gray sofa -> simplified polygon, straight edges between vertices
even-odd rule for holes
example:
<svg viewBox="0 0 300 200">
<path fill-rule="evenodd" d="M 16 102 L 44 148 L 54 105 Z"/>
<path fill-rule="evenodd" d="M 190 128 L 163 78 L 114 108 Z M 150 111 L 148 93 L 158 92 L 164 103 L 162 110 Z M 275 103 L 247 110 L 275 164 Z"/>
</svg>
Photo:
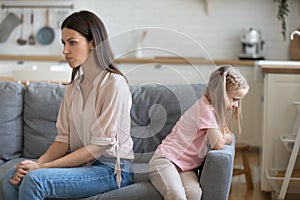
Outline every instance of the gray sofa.
<svg viewBox="0 0 300 200">
<path fill-rule="evenodd" d="M 148 168 L 148 162 L 156 148 L 161 141 L 170 131 L 183 112 L 191 106 L 205 90 L 205 84 L 187 85 L 167 85 L 147 84 L 140 86 L 130 86 L 133 99 L 133 103 L 131 111 L 132 122 L 131 129 L 131 133 L 134 143 L 135 158 L 134 163 L 135 176 L 133 184 L 119 189 L 87 198 L 96 200 L 105 199 L 139 200 L 144 199 L 151 199 L 156 200 L 163 199 L 156 189 L 152 185 L 149 181 L 147 172 Z M 36 159 L 45 151 L 55 138 L 56 134 L 56 130 L 55 125 L 59 107 L 63 96 L 64 86 L 60 85 L 45 83 L 33 83 L 27 86 L 21 84 L 10 82 L 0 82 L 0 183 L 5 172 L 15 164 L 25 158 Z M 202 200 L 223 200 L 228 198 L 231 182 L 234 157 L 234 150 L 235 142 L 231 145 L 226 145 L 225 150 L 213 150 L 208 153 L 204 165 L 199 168 L 199 179 L 203 192 Z M 0 200 L 4 200 L 2 187 L 0 187 Z"/>
</svg>

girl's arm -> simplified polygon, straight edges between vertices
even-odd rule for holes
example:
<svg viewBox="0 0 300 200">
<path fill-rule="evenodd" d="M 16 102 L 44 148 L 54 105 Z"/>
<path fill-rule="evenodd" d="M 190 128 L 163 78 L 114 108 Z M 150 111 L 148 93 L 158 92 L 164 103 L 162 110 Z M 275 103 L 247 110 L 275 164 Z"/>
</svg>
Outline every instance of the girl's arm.
<svg viewBox="0 0 300 200">
<path fill-rule="evenodd" d="M 225 144 L 225 140 L 223 136 L 223 135 L 219 129 L 215 128 L 210 128 L 208 129 L 207 130 L 208 138 L 212 149 L 216 150 L 220 150 L 224 148 Z"/>
<path fill-rule="evenodd" d="M 225 130 L 223 135 L 220 130 L 216 128 L 211 128 L 207 130 L 207 132 L 210 144 L 211 144 L 212 149 L 217 150 L 223 149 L 225 145 L 226 144 L 231 144 L 232 142 L 232 134 L 229 130 Z"/>
</svg>

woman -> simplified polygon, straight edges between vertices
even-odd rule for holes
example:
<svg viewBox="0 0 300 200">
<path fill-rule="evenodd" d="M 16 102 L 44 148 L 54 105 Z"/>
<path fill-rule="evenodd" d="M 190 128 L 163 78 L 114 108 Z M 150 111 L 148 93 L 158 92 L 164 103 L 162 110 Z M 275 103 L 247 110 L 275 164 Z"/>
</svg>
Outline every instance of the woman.
<svg viewBox="0 0 300 200">
<path fill-rule="evenodd" d="M 202 164 L 207 153 L 211 149 L 223 149 L 225 144 L 232 144 L 232 134 L 227 127 L 225 120 L 226 112 L 232 110 L 232 118 L 236 119 L 239 126 L 240 100 L 247 94 L 249 87 L 246 80 L 238 70 L 231 66 L 223 66 L 213 72 L 208 83 L 206 92 L 191 108 L 186 111 L 173 128 L 171 133 L 166 137 L 158 147 L 150 161 L 149 172 L 149 176 L 152 183 L 161 194 L 165 200 L 181 200 L 185 199 L 194 200 L 200 200 L 202 193 L 195 170 Z"/>
<path fill-rule="evenodd" d="M 113 55 L 108 41 L 108 37 L 104 26 L 100 19 L 94 14 L 88 11 L 80 11 L 72 14 L 64 20 L 61 26 L 61 35 L 65 58 L 73 70 L 70 84 L 65 89 L 64 97 L 60 108 L 56 126 L 58 134 L 53 143 L 45 153 L 36 161 L 24 160 L 17 165 L 6 175 L 3 185 L 6 199 L 10 200 L 56 198 L 81 198 L 91 196 L 131 184 L 133 180 L 132 165 L 131 161 L 134 157 L 133 152 L 133 142 L 130 136 L 130 120 L 131 94 L 124 75 L 118 69 L 113 60 Z"/>
</svg>

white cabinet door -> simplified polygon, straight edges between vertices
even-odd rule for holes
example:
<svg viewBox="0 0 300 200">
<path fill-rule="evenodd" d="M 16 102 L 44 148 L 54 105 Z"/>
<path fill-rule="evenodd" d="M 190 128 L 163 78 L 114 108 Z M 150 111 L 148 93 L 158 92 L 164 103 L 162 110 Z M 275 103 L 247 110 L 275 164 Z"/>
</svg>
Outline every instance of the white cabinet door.
<svg viewBox="0 0 300 200">
<path fill-rule="evenodd" d="M 262 187 L 261 185 L 263 191 L 271 191 L 270 185 L 266 177 L 265 169 L 276 168 L 286 168 L 290 157 L 290 152 L 287 151 L 284 146 L 280 139 L 280 135 L 289 134 L 292 130 L 294 121 L 296 117 L 296 110 L 293 104 L 294 101 L 300 101 L 300 74 L 265 74 L 264 103 L 263 128 L 262 160 Z"/>
</svg>

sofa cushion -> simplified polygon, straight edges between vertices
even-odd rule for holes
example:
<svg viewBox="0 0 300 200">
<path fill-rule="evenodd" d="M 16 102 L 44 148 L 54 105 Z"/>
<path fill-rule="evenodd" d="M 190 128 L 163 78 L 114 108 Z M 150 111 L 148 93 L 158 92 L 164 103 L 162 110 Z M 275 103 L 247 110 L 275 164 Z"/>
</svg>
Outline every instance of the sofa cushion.
<svg viewBox="0 0 300 200">
<path fill-rule="evenodd" d="M 135 162 L 133 163 L 134 177 L 134 182 L 144 182 L 144 181 L 148 182 L 149 180 L 148 171 L 149 173 L 149 164 L 147 163 L 139 163 Z"/>
<path fill-rule="evenodd" d="M 95 196 L 83 199 L 81 200 L 119 200 L 117 199 L 124 200 L 163 200 L 163 198 L 160 194 L 155 188 L 149 181 L 145 182 L 138 182 L 131 185 L 107 192 L 102 194 L 96 195 Z"/>
<path fill-rule="evenodd" d="M 137 87 L 132 86 L 131 89 L 133 101 L 131 112 L 132 123 L 131 128 L 131 135 L 134 142 L 135 162 L 149 162 L 149 161 L 157 147 L 161 142 L 170 132 L 173 127 L 180 117 L 201 95 L 205 90 L 206 86 L 205 84 L 183 85 L 169 85 L 147 84 L 148 85 L 136 86 Z"/>
<path fill-rule="evenodd" d="M 23 85 L 17 83 L 9 82 L 0 82 L 0 138 L 1 136 L 0 145 L 0 160 L 1 158 L 0 164 L 10 159 L 18 157 L 22 155 L 23 133 L 23 121 L 22 117 L 23 111 L 23 98 L 25 89 Z"/>
<path fill-rule="evenodd" d="M 33 83 L 27 86 L 27 89 L 25 93 L 24 106 L 24 148 L 23 153 L 24 157 L 31 158 L 37 158 L 43 154 L 48 148 L 54 140 L 57 134 L 56 127 L 57 116 L 63 96 L 64 92 L 64 86 L 56 84 L 53 84 L 37 82 L 38 83 Z"/>
</svg>

